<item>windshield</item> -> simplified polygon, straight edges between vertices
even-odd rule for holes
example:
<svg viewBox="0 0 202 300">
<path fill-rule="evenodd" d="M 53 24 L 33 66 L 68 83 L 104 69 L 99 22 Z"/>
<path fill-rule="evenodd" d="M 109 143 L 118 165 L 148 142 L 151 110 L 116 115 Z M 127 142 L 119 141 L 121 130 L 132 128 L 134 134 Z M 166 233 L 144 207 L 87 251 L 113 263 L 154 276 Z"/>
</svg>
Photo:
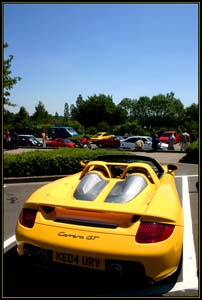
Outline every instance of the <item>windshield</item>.
<svg viewBox="0 0 202 300">
<path fill-rule="evenodd" d="M 76 132 L 75 131 L 72 127 L 66 127 L 68 131 L 72 132 Z"/>
</svg>

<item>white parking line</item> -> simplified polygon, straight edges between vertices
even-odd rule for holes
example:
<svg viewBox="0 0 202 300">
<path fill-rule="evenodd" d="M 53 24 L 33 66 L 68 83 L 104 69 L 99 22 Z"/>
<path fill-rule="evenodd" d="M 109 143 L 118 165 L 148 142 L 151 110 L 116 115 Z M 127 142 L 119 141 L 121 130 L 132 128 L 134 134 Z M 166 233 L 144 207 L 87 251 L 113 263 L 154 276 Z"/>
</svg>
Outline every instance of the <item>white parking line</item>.
<svg viewBox="0 0 202 300">
<path fill-rule="evenodd" d="M 14 234 L 13 236 L 12 236 L 5 241 L 4 242 L 4 250 L 6 250 L 6 248 L 10 246 L 12 243 L 16 243 L 16 238 Z"/>
<path fill-rule="evenodd" d="M 12 186 L 15 185 L 13 186 L 17 185 L 15 186 L 25 185 L 25 182 L 16 182 L 14 183 L 8 183 L 3 185 L 4 189 L 5 188 L 8 186 Z M 26 185 L 37 185 L 35 184 L 39 185 L 43 185 L 47 183 L 50 183 L 50 181 L 43 181 L 39 182 L 26 182 Z"/>
<path fill-rule="evenodd" d="M 173 289 L 172 289 L 168 292 L 180 291 L 178 290 L 194 289 L 198 289 L 198 285 L 197 268 L 195 251 L 193 233 L 192 226 L 192 222 L 190 202 L 188 182 L 188 176 L 177 176 L 182 178 L 182 203 L 184 215 L 184 230 L 183 251 L 182 274 L 183 281 L 181 282 L 177 282 Z M 197 175 L 192 175 L 195 176 Z"/>
<path fill-rule="evenodd" d="M 185 176 L 181 175 L 176 175 L 175 178 L 179 178 L 188 177 L 186 178 L 191 177 L 198 177 L 198 173 L 197 175 L 183 175 Z"/>
</svg>

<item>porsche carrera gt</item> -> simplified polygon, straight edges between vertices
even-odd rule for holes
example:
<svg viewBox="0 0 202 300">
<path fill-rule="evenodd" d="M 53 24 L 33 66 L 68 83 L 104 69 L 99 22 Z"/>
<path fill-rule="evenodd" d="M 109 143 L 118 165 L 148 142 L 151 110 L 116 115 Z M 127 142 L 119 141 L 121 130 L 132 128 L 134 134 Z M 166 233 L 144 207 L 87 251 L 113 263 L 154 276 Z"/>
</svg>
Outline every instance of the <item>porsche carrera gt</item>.
<svg viewBox="0 0 202 300">
<path fill-rule="evenodd" d="M 82 171 L 47 184 L 37 190 L 25 201 L 16 226 L 16 239 L 18 256 L 48 268 L 54 265 L 59 265 L 86 268 L 103 272 L 117 273 L 121 276 L 129 272 L 133 274 L 134 278 L 147 278 L 154 282 L 159 281 L 175 273 L 179 266 L 182 254 L 184 221 L 181 203 L 175 184 L 175 172 L 177 167 L 171 164 L 163 165 L 153 158 L 140 155 L 128 154 L 98 156 L 96 160 L 90 161 L 85 160 L 81 161 Z"/>
</svg>

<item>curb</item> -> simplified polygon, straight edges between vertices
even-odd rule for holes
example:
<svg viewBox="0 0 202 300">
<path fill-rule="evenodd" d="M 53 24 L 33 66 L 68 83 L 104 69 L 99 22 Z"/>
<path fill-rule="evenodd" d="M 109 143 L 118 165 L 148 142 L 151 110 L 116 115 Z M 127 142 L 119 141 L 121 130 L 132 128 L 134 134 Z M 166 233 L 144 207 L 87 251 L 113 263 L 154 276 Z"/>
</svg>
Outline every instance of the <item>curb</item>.
<svg viewBox="0 0 202 300">
<path fill-rule="evenodd" d="M 39 182 L 52 181 L 66 177 L 67 175 L 63 174 L 65 175 L 61 175 L 45 176 L 41 176 L 25 177 L 16 177 L 4 178 L 3 181 L 4 185 L 6 183 L 10 184 L 13 183 L 18 183 L 35 182 Z"/>
</svg>

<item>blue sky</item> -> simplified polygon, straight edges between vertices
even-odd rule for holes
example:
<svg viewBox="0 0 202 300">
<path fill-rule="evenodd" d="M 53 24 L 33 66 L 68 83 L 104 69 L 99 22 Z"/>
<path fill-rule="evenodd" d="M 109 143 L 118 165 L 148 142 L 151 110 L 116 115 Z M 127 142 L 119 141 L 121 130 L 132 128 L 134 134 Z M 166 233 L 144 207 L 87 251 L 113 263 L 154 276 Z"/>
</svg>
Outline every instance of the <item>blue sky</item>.
<svg viewBox="0 0 202 300">
<path fill-rule="evenodd" d="M 123 98 L 138 99 L 142 96 L 151 97 L 160 94 L 166 94 L 172 91 L 179 100 L 187 107 L 194 103 L 198 103 L 198 3 L 176 4 L 148 4 L 144 3 L 90 4 L 67 3 L 33 4 L 24 3 L 18 4 L 4 3 L 3 7 L 4 21 L 4 40 L 9 46 L 5 51 L 5 58 L 12 54 L 14 58 L 11 65 L 12 76 L 19 76 L 23 79 L 17 83 L 11 91 L 10 101 L 19 106 L 8 109 L 16 114 L 23 105 L 31 116 L 40 100 L 49 113 L 63 115 L 65 101 L 70 105 L 75 103 L 80 93 L 85 101 L 89 96 L 103 94 L 112 96 L 113 102 L 117 105 Z"/>
</svg>

